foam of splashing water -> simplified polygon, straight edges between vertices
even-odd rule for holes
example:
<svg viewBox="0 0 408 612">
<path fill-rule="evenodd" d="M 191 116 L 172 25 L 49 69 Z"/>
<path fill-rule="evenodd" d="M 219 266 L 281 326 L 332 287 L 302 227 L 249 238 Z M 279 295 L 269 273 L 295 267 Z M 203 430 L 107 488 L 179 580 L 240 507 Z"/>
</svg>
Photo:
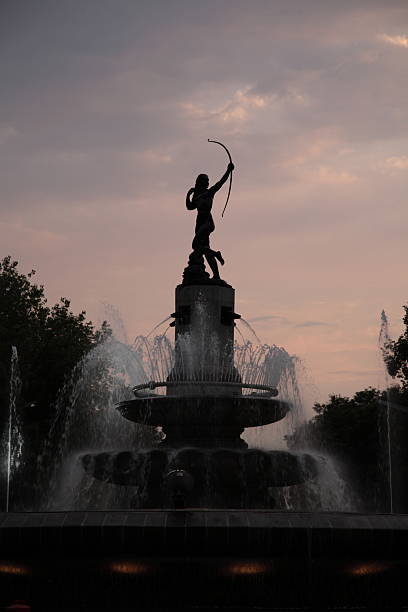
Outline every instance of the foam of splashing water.
<svg viewBox="0 0 408 612">
<path fill-rule="evenodd" d="M 100 325 L 104 321 L 108 322 L 114 338 L 118 341 L 124 344 L 128 344 L 128 337 L 126 328 L 120 312 L 118 308 L 110 303 L 101 302 L 102 311 L 102 315 L 100 318 Z"/>
<path fill-rule="evenodd" d="M 348 487 L 346 482 L 340 477 L 340 472 L 332 458 L 326 455 L 315 455 L 319 468 L 317 478 L 296 486 L 277 488 L 278 489 L 271 488 L 270 493 L 275 501 L 275 508 L 278 510 L 297 511 L 333 511 L 350 512 L 355 509 L 355 501 L 353 498 L 353 494 Z"/>
<path fill-rule="evenodd" d="M 38 460 L 39 486 L 48 488 L 43 505 L 48 508 L 53 507 L 55 500 L 63 495 L 61 485 L 67 475 L 62 473 L 63 467 L 67 459 L 81 452 L 96 450 L 114 450 L 139 447 L 154 442 L 154 429 L 124 420 L 114 408 L 119 401 L 132 398 L 130 386 L 144 381 L 145 375 L 137 354 L 128 346 L 113 339 L 109 339 L 91 350 L 78 365 L 60 393 L 55 408 L 55 415 L 50 431 Z"/>
<path fill-rule="evenodd" d="M 136 487 L 124 486 L 116 486 L 96 480 L 84 473 L 81 458 L 84 451 L 78 453 L 72 453 L 64 462 L 61 467 L 58 484 L 49 503 L 48 508 L 54 511 L 81 510 L 87 509 L 96 510 L 118 509 L 125 510 L 132 509 L 132 500 L 136 493 Z"/>
</svg>

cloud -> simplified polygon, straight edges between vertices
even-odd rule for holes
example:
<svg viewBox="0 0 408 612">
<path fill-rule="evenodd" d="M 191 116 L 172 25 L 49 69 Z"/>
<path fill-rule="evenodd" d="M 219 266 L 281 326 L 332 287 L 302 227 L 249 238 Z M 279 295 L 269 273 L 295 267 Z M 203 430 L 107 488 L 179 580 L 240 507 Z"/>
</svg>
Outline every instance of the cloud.
<svg viewBox="0 0 408 612">
<path fill-rule="evenodd" d="M 12 138 L 16 137 L 17 133 L 17 131 L 13 126 L 9 125 L 1 125 L 0 123 L 0 146 L 5 144 L 9 142 Z"/>
<path fill-rule="evenodd" d="M 396 157 L 390 157 L 385 160 L 385 166 L 392 168 L 401 169 L 408 169 L 408 156 L 398 156 L 400 157 L 394 156 Z"/>
<path fill-rule="evenodd" d="M 284 317 L 277 315 L 264 315 L 266 316 L 261 316 L 255 317 L 248 319 L 248 322 L 253 323 L 261 322 L 265 321 L 276 320 L 282 323 L 289 323 L 289 321 Z"/>
<path fill-rule="evenodd" d="M 404 35 L 396 35 L 392 36 L 385 34 L 380 34 L 379 37 L 383 41 L 395 46 L 403 47 L 408 49 L 408 37 Z"/>
<path fill-rule="evenodd" d="M 388 157 L 381 161 L 374 163 L 373 167 L 384 175 L 386 175 L 394 177 L 399 175 L 401 171 L 408 170 L 408 156 L 404 155 L 398 156 L 392 156 Z"/>
<path fill-rule="evenodd" d="M 383 373 L 382 370 L 377 369 L 377 370 L 374 369 L 370 370 L 339 370 L 329 371 L 328 374 L 341 376 L 354 377 L 363 377 L 367 376 L 369 378 Z"/>
<path fill-rule="evenodd" d="M 236 104 L 225 110 L 220 113 L 221 119 L 226 122 L 231 121 L 244 121 L 248 120 L 249 116 L 249 111 L 242 105 Z"/>
<path fill-rule="evenodd" d="M 171 155 L 162 153 L 162 152 L 151 150 L 147 150 L 142 153 L 142 159 L 148 162 L 159 164 L 166 164 L 171 163 L 172 159 Z"/>
<path fill-rule="evenodd" d="M 214 87 L 211 91 L 202 92 L 199 98 L 207 98 L 206 103 L 192 101 L 182 102 L 181 107 L 187 115 L 193 118 L 212 120 L 229 123 L 230 122 L 236 123 L 245 122 L 253 118 L 258 110 L 266 108 L 268 101 L 267 97 L 252 92 L 252 87 L 248 86 L 247 87 L 236 89 L 227 100 L 220 89 L 219 93 Z"/>
<path fill-rule="evenodd" d="M 304 321 L 304 322 L 294 325 L 294 327 L 299 328 L 320 327 L 331 327 L 334 325 L 326 322 L 316 321 Z"/>
<path fill-rule="evenodd" d="M 378 32 L 398 33 L 406 13 L 405 0 L 360 0 L 332 3 L 321 0 L 265 0 L 197 3 L 178 0 L 144 3 L 122 0 L 118 11 L 114 0 L 88 0 L 80 16 L 74 4 L 42 0 L 8 13 L 2 39 L 2 81 L 0 136 L 2 142 L 0 228 L 3 249 L 42 271 L 44 283 L 54 296 L 68 294 L 81 307 L 90 308 L 101 299 L 119 304 L 131 334 L 149 329 L 172 309 L 172 295 L 190 251 L 195 215 L 185 212 L 184 195 L 199 171 L 217 179 L 225 166 L 225 153 L 218 147 L 207 145 L 207 137 L 226 142 L 236 164 L 229 212 L 224 224 L 219 222 L 227 185 L 214 201 L 215 232 L 211 244 L 225 251 L 226 265 L 221 272 L 249 302 L 249 312 L 266 314 L 249 319 L 265 333 L 265 341 L 278 342 L 294 353 L 305 351 L 314 356 L 314 375 L 326 386 L 325 368 L 361 370 L 376 366 L 376 341 L 361 357 L 358 345 L 373 341 L 362 336 L 369 314 L 380 309 L 385 294 L 390 305 L 404 302 L 404 258 L 406 215 L 405 165 L 408 148 L 408 116 L 405 43 L 373 40 Z M 333 345 L 340 339 L 351 350 L 344 362 L 333 362 Z M 344 319 L 347 308 L 336 309 L 346 295 L 358 303 L 350 320 Z M 346 377 L 337 376 L 334 390 L 355 389 L 360 381 L 354 379 L 347 385 Z M 334 336 L 325 321 L 337 321 Z M 321 308 L 312 303 L 320 298 L 327 302 Z M 267 313 L 284 311 L 288 318 Z M 383 159 L 384 170 L 373 167 Z M 387 179 L 393 172 L 400 180 Z"/>
<path fill-rule="evenodd" d="M 316 179 L 318 183 L 332 185 L 347 185 L 352 184 L 358 181 L 358 177 L 344 170 L 340 171 L 324 166 L 320 166 L 317 173 Z"/>
<path fill-rule="evenodd" d="M 342 144 L 341 139 L 335 128 L 332 127 L 315 129 L 311 134 L 310 132 L 297 138 L 295 155 L 282 161 L 279 165 L 283 168 L 295 166 L 300 166 L 312 162 L 317 159 L 320 159 L 334 151 L 339 149 Z"/>
</svg>

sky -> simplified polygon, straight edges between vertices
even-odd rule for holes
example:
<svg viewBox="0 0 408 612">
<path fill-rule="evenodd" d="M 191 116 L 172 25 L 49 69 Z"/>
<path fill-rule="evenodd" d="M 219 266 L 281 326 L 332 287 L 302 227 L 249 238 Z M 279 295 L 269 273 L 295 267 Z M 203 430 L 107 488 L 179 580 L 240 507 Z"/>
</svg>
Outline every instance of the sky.
<svg viewBox="0 0 408 612">
<path fill-rule="evenodd" d="M 221 219 L 227 188 L 216 194 L 212 246 L 221 250 L 226 261 L 221 276 L 236 288 L 236 310 L 249 321 L 263 342 L 279 344 L 303 361 L 306 383 L 315 401 L 325 401 L 329 394 L 351 394 L 370 385 L 384 387 L 384 376 L 377 344 L 381 310 L 386 309 L 394 338 L 402 331 L 402 305 L 407 303 L 408 59 L 408 3 L 404 0 L 195 0 L 35 0 L 1 0 L 0 13 L 0 258 L 10 253 L 25 273 L 35 268 L 37 281 L 44 284 L 51 304 L 63 296 L 71 298 L 74 312 L 86 309 L 88 317 L 98 324 L 109 303 L 121 313 L 129 339 L 148 332 L 174 310 L 174 287 L 179 283 L 190 251 L 195 219 L 185 208 L 185 193 L 202 171 L 214 182 L 223 174 L 228 160 L 223 150 L 206 139 L 220 140 L 228 146 L 235 164 L 231 196 L 225 216 Z"/>
</svg>

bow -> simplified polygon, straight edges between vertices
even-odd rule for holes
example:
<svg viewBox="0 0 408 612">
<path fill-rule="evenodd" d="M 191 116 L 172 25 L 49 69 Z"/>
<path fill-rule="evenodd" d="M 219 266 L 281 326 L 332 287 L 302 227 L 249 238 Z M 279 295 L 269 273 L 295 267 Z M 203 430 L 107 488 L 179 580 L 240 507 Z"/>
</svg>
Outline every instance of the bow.
<svg viewBox="0 0 408 612">
<path fill-rule="evenodd" d="M 218 141 L 208 139 L 208 142 L 213 143 L 219 144 L 222 148 L 223 147 L 227 154 L 229 159 L 229 162 L 232 163 L 232 160 L 230 152 L 224 144 Z M 223 217 L 228 203 L 231 191 L 232 183 L 232 172 L 231 170 L 230 179 L 228 193 L 226 201 L 224 208 L 222 212 L 222 217 Z"/>
</svg>

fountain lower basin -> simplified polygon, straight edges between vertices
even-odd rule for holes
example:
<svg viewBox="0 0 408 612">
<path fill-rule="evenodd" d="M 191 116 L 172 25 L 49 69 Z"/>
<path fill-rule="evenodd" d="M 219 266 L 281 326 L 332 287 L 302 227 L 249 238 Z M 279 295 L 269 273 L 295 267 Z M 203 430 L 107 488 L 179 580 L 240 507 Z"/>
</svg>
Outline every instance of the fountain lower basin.
<svg viewBox="0 0 408 612">
<path fill-rule="evenodd" d="M 137 452 L 133 451 L 109 452 L 82 455 L 81 462 L 87 475 L 109 484 L 132 486 L 137 487 L 137 494 L 134 500 L 134 506 L 148 508 L 172 506 L 171 492 L 166 485 L 167 476 L 175 470 L 184 471 L 192 481 L 190 489 L 185 495 L 185 504 L 189 507 L 201 507 L 222 508 L 226 506 L 240 508 L 254 508 L 271 507 L 269 487 L 277 487 L 297 485 L 316 477 L 318 470 L 318 461 L 308 453 L 299 455 L 283 451 L 264 451 L 256 449 L 245 450 L 216 448 L 202 449 L 192 447 L 176 449 L 160 448 Z"/>
</svg>

